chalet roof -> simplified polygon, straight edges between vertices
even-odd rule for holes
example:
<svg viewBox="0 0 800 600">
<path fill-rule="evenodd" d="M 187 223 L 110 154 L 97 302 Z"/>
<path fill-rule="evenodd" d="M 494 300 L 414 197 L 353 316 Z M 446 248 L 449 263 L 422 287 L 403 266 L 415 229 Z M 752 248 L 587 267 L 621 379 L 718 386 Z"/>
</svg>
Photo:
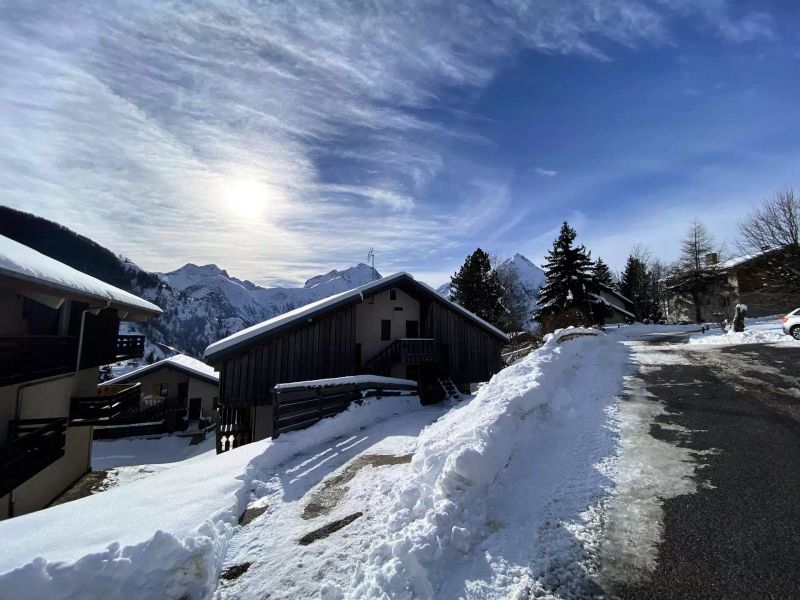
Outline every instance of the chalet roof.
<svg viewBox="0 0 800 600">
<path fill-rule="evenodd" d="M 143 317 L 160 315 L 162 311 L 158 306 L 38 252 L 29 247 L 4 236 L 0 235 L 0 280 L 10 280 L 24 285 L 34 294 L 70 298 L 97 304 L 98 302 L 119 309 L 124 313 L 131 311 Z"/>
<path fill-rule="evenodd" d="M 605 291 L 615 296 L 623 301 L 633 305 L 633 302 L 614 288 L 600 283 L 600 287 Z"/>
<path fill-rule="evenodd" d="M 247 328 L 211 344 L 205 349 L 204 358 L 210 360 L 231 352 L 235 349 L 246 345 L 256 339 L 269 337 L 318 315 L 353 304 L 361 303 L 364 298 L 402 283 L 412 285 L 432 300 L 447 306 L 473 322 L 490 334 L 504 341 L 508 339 L 506 334 L 471 312 L 454 302 L 441 296 L 433 288 L 422 282 L 418 281 L 409 273 L 400 272 L 343 292 L 339 293 L 292 310 L 256 325 Z"/>
<path fill-rule="evenodd" d="M 617 311 L 634 320 L 635 315 L 623 307 L 620 306 L 611 302 L 599 295 L 595 294 L 591 294 L 595 301 L 602 304 L 606 305 L 612 309 Z"/>
<path fill-rule="evenodd" d="M 153 363 L 135 369 L 118 377 L 105 382 L 101 385 L 124 383 L 135 381 L 146 375 L 157 371 L 164 368 L 172 369 L 216 385 L 219 381 L 219 373 L 211 366 L 201 361 L 183 354 L 178 354 Z"/>
</svg>

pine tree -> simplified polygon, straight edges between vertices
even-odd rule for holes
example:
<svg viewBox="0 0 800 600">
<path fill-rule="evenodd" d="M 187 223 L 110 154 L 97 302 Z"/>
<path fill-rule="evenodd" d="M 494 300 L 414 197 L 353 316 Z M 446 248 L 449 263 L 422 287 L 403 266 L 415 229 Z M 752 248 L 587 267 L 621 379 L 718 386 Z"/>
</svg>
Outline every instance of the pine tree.
<svg viewBox="0 0 800 600">
<path fill-rule="evenodd" d="M 650 295 L 650 278 L 646 263 L 640 258 L 632 254 L 628 257 L 625 268 L 620 279 L 620 292 L 630 300 L 634 306 L 634 314 L 637 321 L 642 321 L 649 317 L 649 313 L 651 308 Z"/>
<path fill-rule="evenodd" d="M 609 287 L 613 287 L 615 283 L 614 277 L 608 266 L 603 260 L 602 258 L 598 258 L 593 265 L 592 271 L 595 279 L 598 283 Z"/>
<path fill-rule="evenodd" d="M 536 319 L 568 309 L 575 308 L 591 315 L 595 309 L 592 305 L 592 295 L 598 290 L 592 270 L 591 254 L 583 245 L 575 246 L 576 231 L 564 221 L 559 234 L 547 256 L 544 266 L 546 280 L 540 292 L 540 305 Z"/>
<path fill-rule="evenodd" d="M 450 295 L 451 299 L 473 313 L 495 326 L 502 326 L 505 313 L 502 303 L 503 289 L 497 272 L 492 269 L 489 255 L 479 247 L 465 261 L 461 268 L 451 278 L 452 285 Z"/>
</svg>

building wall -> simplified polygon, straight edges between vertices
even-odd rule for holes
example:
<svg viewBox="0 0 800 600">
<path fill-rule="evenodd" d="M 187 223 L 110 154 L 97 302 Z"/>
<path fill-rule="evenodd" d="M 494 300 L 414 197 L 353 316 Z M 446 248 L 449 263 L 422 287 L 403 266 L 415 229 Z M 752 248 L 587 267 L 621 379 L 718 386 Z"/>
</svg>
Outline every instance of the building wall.
<svg viewBox="0 0 800 600">
<path fill-rule="evenodd" d="M 142 387 L 142 394 L 141 407 L 144 408 L 160 401 L 160 390 L 161 384 L 168 384 L 168 393 L 166 398 L 170 400 L 177 400 L 179 396 L 179 384 L 188 383 L 186 398 L 201 398 L 201 408 L 204 415 L 212 418 L 215 413 L 213 400 L 219 396 L 219 386 L 191 376 L 183 372 L 165 367 L 154 371 L 150 372 L 136 379 L 131 380 L 130 383 L 140 382 Z"/>
<path fill-rule="evenodd" d="M 396 300 L 391 300 L 389 290 L 374 295 L 356 306 L 356 342 L 361 344 L 361 367 L 395 340 L 406 337 L 406 322 L 410 320 L 417 321 L 421 331 L 422 325 L 420 318 L 420 303 L 401 289 L 396 289 Z M 381 340 L 381 321 L 385 319 L 391 320 L 391 340 L 387 341 Z"/>
<path fill-rule="evenodd" d="M 27 330 L 27 323 L 23 316 L 23 297 L 11 289 L 0 287 L 0 315 L 2 315 L 2 322 L 0 325 L 0 334 L 4 335 L 13 336 L 24 335 Z"/>
<path fill-rule="evenodd" d="M 92 396 L 96 394 L 98 371 L 96 367 L 34 385 L 18 384 L 0 388 L 0 443 L 6 443 L 8 421 L 15 418 L 18 391 L 21 390 L 20 414 L 18 418 L 24 419 L 65 417 L 69 415 L 70 399 L 74 396 Z M 65 455 L 16 488 L 13 493 L 14 511 L 15 516 L 28 513 L 43 508 L 90 470 L 92 427 L 67 427 Z M 9 517 L 11 493 L 0 499 L 0 519 Z"/>
</svg>

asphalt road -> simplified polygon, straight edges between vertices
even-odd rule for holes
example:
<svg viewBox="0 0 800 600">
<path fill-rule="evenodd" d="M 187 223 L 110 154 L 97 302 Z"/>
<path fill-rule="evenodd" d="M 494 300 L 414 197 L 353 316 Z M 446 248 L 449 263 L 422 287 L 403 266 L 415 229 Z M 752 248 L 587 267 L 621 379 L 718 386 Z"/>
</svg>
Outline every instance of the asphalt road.
<svg viewBox="0 0 800 600">
<path fill-rule="evenodd" d="M 656 369 L 644 369 L 639 376 L 646 382 L 647 390 L 665 405 L 667 413 L 658 417 L 650 432 L 652 436 L 695 451 L 713 451 L 702 455 L 706 466 L 698 471 L 698 492 L 664 500 L 664 529 L 658 548 L 656 569 L 642 580 L 604 582 L 606 598 L 626 599 L 800 599 L 800 349 L 755 345 L 692 350 L 687 345 L 679 351 L 690 359 L 686 365 L 665 364 Z M 692 431 L 681 435 L 672 424 Z"/>
</svg>

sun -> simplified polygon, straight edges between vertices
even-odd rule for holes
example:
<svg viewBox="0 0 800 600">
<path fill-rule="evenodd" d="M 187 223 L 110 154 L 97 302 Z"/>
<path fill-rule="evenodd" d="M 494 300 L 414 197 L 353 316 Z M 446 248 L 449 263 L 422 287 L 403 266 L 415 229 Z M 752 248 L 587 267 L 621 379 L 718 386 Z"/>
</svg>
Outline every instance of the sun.
<svg viewBox="0 0 800 600">
<path fill-rule="evenodd" d="M 227 208 L 236 216 L 242 218 L 252 218 L 261 214 L 266 206 L 268 193 L 266 187 L 257 181 L 253 180 L 241 180 L 234 183 L 226 189 L 224 197 Z"/>
</svg>

